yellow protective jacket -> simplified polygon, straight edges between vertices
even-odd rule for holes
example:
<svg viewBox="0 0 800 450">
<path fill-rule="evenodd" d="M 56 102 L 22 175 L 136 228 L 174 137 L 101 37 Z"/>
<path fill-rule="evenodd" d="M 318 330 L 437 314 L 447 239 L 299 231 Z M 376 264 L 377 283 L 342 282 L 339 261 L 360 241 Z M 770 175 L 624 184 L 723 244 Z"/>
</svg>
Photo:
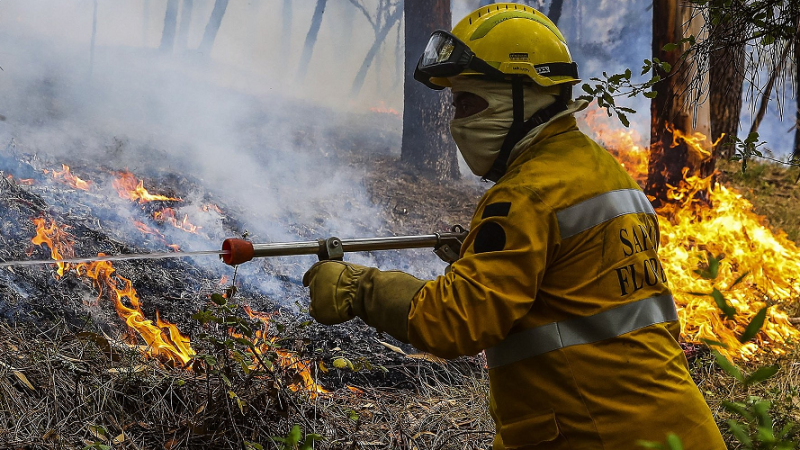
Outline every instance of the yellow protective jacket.
<svg viewBox="0 0 800 450">
<path fill-rule="evenodd" d="M 726 448 L 709 409 L 689 373 L 687 361 L 677 341 L 679 325 L 666 277 L 657 255 L 659 236 L 657 217 L 643 192 L 610 154 L 578 130 L 574 117 L 568 115 L 549 124 L 510 166 L 506 175 L 484 195 L 472 220 L 470 232 L 463 245 L 461 259 L 453 264 L 449 273 L 425 284 L 412 301 L 408 331 L 411 344 L 446 359 L 486 351 L 489 368 L 491 412 L 497 427 L 494 449 L 640 449 L 637 440 L 664 441 L 669 432 L 677 433 L 687 450 L 721 450 Z"/>
</svg>

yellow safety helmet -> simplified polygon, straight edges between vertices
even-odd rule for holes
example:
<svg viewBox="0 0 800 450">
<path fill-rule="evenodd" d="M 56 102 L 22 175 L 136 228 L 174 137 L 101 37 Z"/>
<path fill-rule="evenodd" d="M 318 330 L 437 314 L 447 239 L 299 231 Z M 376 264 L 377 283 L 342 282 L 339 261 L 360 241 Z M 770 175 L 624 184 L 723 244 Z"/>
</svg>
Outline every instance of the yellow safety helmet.
<svg viewBox="0 0 800 450">
<path fill-rule="evenodd" d="M 511 3 L 499 3 L 479 8 L 460 21 L 450 33 L 441 30 L 434 32 L 415 72 L 415 78 L 432 88 L 439 89 L 452 86 L 447 77 L 459 75 L 482 75 L 497 78 L 503 76 L 524 75 L 544 87 L 565 84 L 573 85 L 579 83 L 576 65 L 573 61 L 564 38 L 554 23 L 540 12 L 528 6 Z"/>
</svg>

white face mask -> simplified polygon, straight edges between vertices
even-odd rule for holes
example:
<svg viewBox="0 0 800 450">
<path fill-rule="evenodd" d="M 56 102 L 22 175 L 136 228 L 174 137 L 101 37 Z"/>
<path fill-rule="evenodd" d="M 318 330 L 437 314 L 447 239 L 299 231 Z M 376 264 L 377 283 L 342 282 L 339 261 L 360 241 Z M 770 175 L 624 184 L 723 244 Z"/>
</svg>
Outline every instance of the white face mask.
<svg viewBox="0 0 800 450">
<path fill-rule="evenodd" d="M 510 83 L 494 82 L 467 76 L 450 78 L 453 92 L 468 92 L 479 96 L 488 102 L 488 108 L 467 117 L 450 120 L 450 130 L 453 138 L 470 169 L 476 176 L 483 176 L 490 170 L 499 153 L 513 121 L 513 103 Z M 545 92 L 537 86 L 526 85 L 524 89 L 525 93 L 525 114 L 528 118 L 534 113 L 555 101 L 556 96 Z"/>
</svg>

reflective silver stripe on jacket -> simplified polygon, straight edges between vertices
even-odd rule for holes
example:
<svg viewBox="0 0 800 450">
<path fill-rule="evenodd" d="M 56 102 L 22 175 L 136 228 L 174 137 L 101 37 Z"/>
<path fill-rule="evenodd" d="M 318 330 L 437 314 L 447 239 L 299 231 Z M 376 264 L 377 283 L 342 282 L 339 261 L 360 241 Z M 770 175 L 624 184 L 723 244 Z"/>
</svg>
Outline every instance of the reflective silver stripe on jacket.
<svg viewBox="0 0 800 450">
<path fill-rule="evenodd" d="M 574 205 L 556 213 L 562 240 L 571 237 L 600 224 L 625 214 L 640 213 L 656 214 L 646 195 L 638 189 L 624 189 L 607 192 Z"/>
<path fill-rule="evenodd" d="M 619 336 L 655 324 L 678 320 L 676 308 L 671 294 L 665 294 L 660 296 L 650 297 L 589 316 L 552 323 L 529 329 L 510 335 L 498 345 L 485 350 L 489 369 L 506 365 L 559 349 L 572 346 L 593 343 Z"/>
</svg>

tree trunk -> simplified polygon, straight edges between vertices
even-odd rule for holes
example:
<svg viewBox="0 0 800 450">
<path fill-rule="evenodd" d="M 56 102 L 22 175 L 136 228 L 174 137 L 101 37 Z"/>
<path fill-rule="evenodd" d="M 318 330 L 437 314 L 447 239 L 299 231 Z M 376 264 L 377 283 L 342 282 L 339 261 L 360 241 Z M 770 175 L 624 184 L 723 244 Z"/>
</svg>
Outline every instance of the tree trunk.
<svg viewBox="0 0 800 450">
<path fill-rule="evenodd" d="M 282 8 L 282 19 L 281 50 L 283 55 L 285 55 L 285 60 L 288 60 L 289 55 L 291 55 L 291 46 L 292 40 L 291 36 L 293 12 L 292 7 L 292 0 L 284 0 Z"/>
<path fill-rule="evenodd" d="M 211 16 L 207 25 L 200 45 L 198 51 L 208 56 L 212 49 L 216 36 L 218 32 L 228 4 L 228 0 L 216 0 L 214 6 Z"/>
<path fill-rule="evenodd" d="M 683 5 L 682 0 L 653 0 L 653 36 L 652 45 L 653 57 L 672 65 L 672 70 L 668 77 L 658 69 L 663 79 L 653 87 L 657 94 L 651 104 L 651 136 L 649 166 L 645 192 L 654 199 L 653 203 L 657 207 L 670 202 L 667 196 L 667 185 L 680 186 L 684 176 L 684 169 L 688 169 L 686 175 L 705 177 L 712 175 L 716 166 L 709 140 L 697 146 L 689 146 L 685 140 L 675 138 L 681 135 L 690 136 L 697 132 L 710 136 L 708 102 L 698 102 L 698 90 L 690 84 L 699 69 L 688 60 L 681 63 L 680 56 L 689 44 L 685 43 L 672 51 L 663 51 L 664 44 L 679 42 L 686 35 L 693 34 L 697 36 L 702 23 L 702 16 L 691 17 L 692 9 Z"/>
<path fill-rule="evenodd" d="M 388 17 L 383 26 L 376 35 L 375 40 L 372 46 L 369 50 L 354 80 L 351 90 L 351 97 L 356 97 L 359 93 L 363 85 L 367 73 L 374 59 L 385 40 L 389 32 L 399 20 L 402 16 L 403 10 L 398 6 L 394 13 Z"/>
<path fill-rule="evenodd" d="M 750 133 L 757 133 L 762 120 L 764 120 L 764 116 L 767 112 L 767 108 L 769 105 L 769 98 L 772 94 L 772 89 L 775 88 L 775 83 L 783 70 L 783 67 L 789 57 L 789 52 L 792 48 L 792 42 L 787 42 L 781 53 L 779 58 L 769 75 L 766 86 L 764 86 L 764 92 L 761 98 L 761 104 L 758 105 L 758 110 L 751 126 L 750 127 Z"/>
<path fill-rule="evenodd" d="M 177 21 L 179 2 L 179 0 L 168 0 L 164 21 L 164 26 L 160 46 L 160 50 L 164 52 L 169 53 L 173 51 Z"/>
<path fill-rule="evenodd" d="M 717 41 L 714 46 L 717 49 L 710 54 L 709 71 L 709 88 L 711 138 L 712 142 L 720 142 L 715 149 L 715 154 L 729 160 L 735 153 L 735 146 L 726 142 L 731 138 L 738 137 L 739 122 L 742 105 L 742 93 L 745 70 L 745 43 L 730 43 L 741 39 L 743 32 L 729 22 L 712 26 L 712 37 Z"/>
<path fill-rule="evenodd" d="M 795 93 L 796 101 L 795 124 L 794 144 L 793 148 L 792 159 L 800 161 L 800 34 L 798 34 L 795 39 L 794 46 L 795 79 Z"/>
<path fill-rule="evenodd" d="M 143 0 L 142 27 L 142 45 L 144 48 L 147 44 L 148 27 L 149 15 L 149 8 L 150 0 Z"/>
<path fill-rule="evenodd" d="M 183 0 L 183 4 L 181 11 L 180 25 L 176 37 L 177 45 L 179 50 L 185 50 L 188 46 L 188 34 L 191 24 L 191 19 L 193 8 L 193 0 Z"/>
<path fill-rule="evenodd" d="M 404 106 L 401 160 L 419 172 L 440 180 L 452 180 L 460 178 L 455 146 L 449 131 L 449 121 L 452 116 L 452 98 L 450 90 L 434 91 L 413 79 L 414 70 L 432 32 L 437 29 L 451 29 L 451 12 L 449 0 L 405 0 L 404 7 L 406 24 L 405 29 L 405 63 Z"/>
<path fill-rule="evenodd" d="M 563 0 L 552 0 L 547 16 L 557 26 L 561 15 L 563 7 Z"/>
<path fill-rule="evenodd" d="M 305 40 L 304 47 L 299 66 L 298 73 L 298 80 L 301 81 L 305 78 L 313 51 L 321 25 L 327 0 L 317 0 L 316 8 L 312 20 L 312 22 Z"/>
<path fill-rule="evenodd" d="M 403 23 L 403 17 L 401 16 L 398 22 L 395 51 L 395 61 L 394 80 L 392 88 L 395 89 L 399 87 L 403 83 L 404 53 L 403 37 L 402 33 L 404 28 Z"/>
<path fill-rule="evenodd" d="M 97 13 L 98 5 L 97 0 L 94 0 L 93 5 L 93 10 L 92 27 L 90 45 L 89 78 L 91 78 L 93 71 L 94 60 L 96 39 L 97 25 Z"/>
</svg>

